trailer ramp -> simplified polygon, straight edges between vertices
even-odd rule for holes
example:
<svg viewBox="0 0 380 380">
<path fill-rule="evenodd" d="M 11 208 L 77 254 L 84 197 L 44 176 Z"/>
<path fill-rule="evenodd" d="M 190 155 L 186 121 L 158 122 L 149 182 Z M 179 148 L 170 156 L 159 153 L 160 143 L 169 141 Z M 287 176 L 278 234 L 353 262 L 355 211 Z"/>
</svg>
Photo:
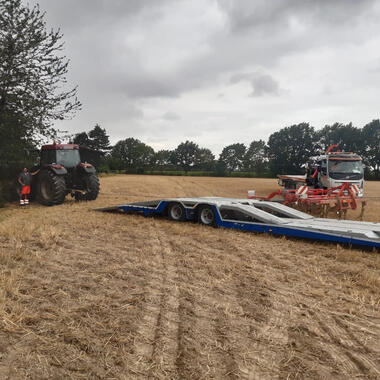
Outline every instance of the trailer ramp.
<svg viewBox="0 0 380 380">
<path fill-rule="evenodd" d="M 286 236 L 353 245 L 380 248 L 380 224 L 367 222 L 318 218 L 278 203 L 260 200 L 211 197 L 202 197 L 198 198 L 172 198 L 132 203 L 101 209 L 97 211 L 115 211 L 125 213 L 140 213 L 146 216 L 155 215 L 168 216 L 171 220 L 184 221 L 197 221 L 206 225 Z"/>
</svg>

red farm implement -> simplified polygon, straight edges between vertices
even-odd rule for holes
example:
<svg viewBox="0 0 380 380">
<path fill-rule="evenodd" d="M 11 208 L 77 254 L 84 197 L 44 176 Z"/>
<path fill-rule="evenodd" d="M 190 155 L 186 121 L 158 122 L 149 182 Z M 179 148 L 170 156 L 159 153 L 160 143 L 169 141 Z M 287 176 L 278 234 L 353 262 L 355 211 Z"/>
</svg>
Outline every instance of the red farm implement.
<svg viewBox="0 0 380 380">
<path fill-rule="evenodd" d="M 367 200 L 358 197 L 359 191 L 358 186 L 346 182 L 339 186 L 328 189 L 315 189 L 304 185 L 300 186 L 296 189 L 281 189 L 270 194 L 266 197 L 261 197 L 253 195 L 248 195 L 248 199 L 257 199 L 269 201 L 276 201 L 288 206 L 294 207 L 308 213 L 320 215 L 322 217 L 327 217 L 330 212 L 334 212 L 340 218 L 346 219 L 347 210 L 356 210 L 359 203 L 361 207 L 359 218 L 362 219 Z"/>
</svg>

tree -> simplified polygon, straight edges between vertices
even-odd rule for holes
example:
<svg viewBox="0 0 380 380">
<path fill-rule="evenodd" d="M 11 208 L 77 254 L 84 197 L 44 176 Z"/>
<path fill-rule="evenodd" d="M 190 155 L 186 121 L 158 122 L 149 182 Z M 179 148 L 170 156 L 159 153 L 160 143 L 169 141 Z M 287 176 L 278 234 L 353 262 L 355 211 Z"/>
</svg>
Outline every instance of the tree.
<svg viewBox="0 0 380 380">
<path fill-rule="evenodd" d="M 324 153 L 328 149 L 330 145 L 334 144 L 338 145 L 339 149 L 346 151 L 350 151 L 358 153 L 362 152 L 363 146 L 362 135 L 360 129 L 353 126 L 352 123 L 347 124 L 335 123 L 331 126 L 327 125 L 316 133 L 317 142 L 320 149 L 320 153 Z"/>
<path fill-rule="evenodd" d="M 116 143 L 111 152 L 111 156 L 114 161 L 122 163 L 124 169 L 131 169 L 139 171 L 143 171 L 143 170 L 151 165 L 154 158 L 154 149 L 137 139 L 131 138 L 127 138 Z"/>
<path fill-rule="evenodd" d="M 85 132 L 80 132 L 75 135 L 72 141 L 73 144 L 75 144 L 83 146 L 90 147 L 91 143 L 88 134 Z"/>
<path fill-rule="evenodd" d="M 219 157 L 219 163 L 225 167 L 229 171 L 239 171 L 243 169 L 244 165 L 244 159 L 246 151 L 246 146 L 240 142 L 235 144 L 229 145 L 223 148 L 222 152 Z"/>
<path fill-rule="evenodd" d="M 106 129 L 102 128 L 97 124 L 95 126 L 88 134 L 90 146 L 89 147 L 95 150 L 103 152 L 106 152 L 110 150 L 110 146 L 109 137 L 106 133 Z"/>
<path fill-rule="evenodd" d="M 301 166 L 306 163 L 309 157 L 315 155 L 315 146 L 316 136 L 314 128 L 307 123 L 301 123 L 299 124 L 284 128 L 270 135 L 268 142 L 268 146 L 267 151 L 270 162 L 270 167 L 273 174 L 295 174 L 303 172 Z"/>
<path fill-rule="evenodd" d="M 73 116 L 80 107 L 80 102 L 76 99 L 77 88 L 66 90 L 62 89 L 66 81 L 69 61 L 59 53 L 63 47 L 61 30 L 47 32 L 43 14 L 37 5 L 31 8 L 25 6 L 21 0 L 0 0 L 0 124 L 2 128 L 7 127 L 18 130 L 18 137 L 31 140 L 39 134 L 47 136 L 52 133 L 52 121 L 65 119 Z"/>
<path fill-rule="evenodd" d="M 161 150 L 157 152 L 156 151 L 154 158 L 154 160 L 155 166 L 161 169 L 165 169 L 171 165 L 171 161 L 172 151 L 168 150 Z"/>
<path fill-rule="evenodd" d="M 375 178 L 379 179 L 380 173 L 380 123 L 379 118 L 365 125 L 362 130 L 363 148 L 362 153 L 364 161 L 374 172 Z"/>
<path fill-rule="evenodd" d="M 199 151 L 199 146 L 195 143 L 190 141 L 186 141 L 186 142 L 179 144 L 172 154 L 171 158 L 171 162 L 175 165 L 180 167 L 186 172 L 190 170 L 196 164 Z"/>
<path fill-rule="evenodd" d="M 264 173 L 267 168 L 268 161 L 266 153 L 266 143 L 262 139 L 257 141 L 252 141 L 248 149 L 245 154 L 244 159 L 244 169 L 248 171 L 252 171 L 256 173 Z"/>
<path fill-rule="evenodd" d="M 202 170 L 210 171 L 214 169 L 215 167 L 215 157 L 211 150 L 207 148 L 200 148 L 197 153 L 196 158 L 195 166 L 199 169 Z"/>
</svg>

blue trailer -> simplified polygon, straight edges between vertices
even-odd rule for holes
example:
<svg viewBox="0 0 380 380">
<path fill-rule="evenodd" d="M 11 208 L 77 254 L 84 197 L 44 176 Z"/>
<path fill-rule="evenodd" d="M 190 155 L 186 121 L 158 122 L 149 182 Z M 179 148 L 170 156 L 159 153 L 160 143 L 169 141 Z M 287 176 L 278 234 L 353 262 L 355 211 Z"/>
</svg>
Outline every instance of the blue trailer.
<svg viewBox="0 0 380 380">
<path fill-rule="evenodd" d="M 208 226 L 228 228 L 254 232 L 301 238 L 375 248 L 380 248 L 380 223 L 376 223 L 357 221 L 317 218 L 279 203 L 260 200 L 211 197 L 202 197 L 198 198 L 172 198 L 132 203 L 107 208 L 97 209 L 101 211 L 115 211 L 125 213 L 138 213 L 147 216 L 160 215 L 175 221 L 194 221 Z"/>
</svg>

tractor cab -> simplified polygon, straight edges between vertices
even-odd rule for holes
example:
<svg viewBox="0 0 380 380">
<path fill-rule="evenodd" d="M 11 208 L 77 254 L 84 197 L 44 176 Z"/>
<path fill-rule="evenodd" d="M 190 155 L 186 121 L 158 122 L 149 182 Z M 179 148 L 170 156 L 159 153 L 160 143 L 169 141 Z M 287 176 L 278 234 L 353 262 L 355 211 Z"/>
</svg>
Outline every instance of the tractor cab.
<svg viewBox="0 0 380 380">
<path fill-rule="evenodd" d="M 80 164 L 81 162 L 80 154 L 79 150 L 79 146 L 75 144 L 53 144 L 42 146 L 41 153 L 41 165 L 48 165 L 53 164 L 60 165 L 68 169 L 74 168 Z"/>
</svg>

